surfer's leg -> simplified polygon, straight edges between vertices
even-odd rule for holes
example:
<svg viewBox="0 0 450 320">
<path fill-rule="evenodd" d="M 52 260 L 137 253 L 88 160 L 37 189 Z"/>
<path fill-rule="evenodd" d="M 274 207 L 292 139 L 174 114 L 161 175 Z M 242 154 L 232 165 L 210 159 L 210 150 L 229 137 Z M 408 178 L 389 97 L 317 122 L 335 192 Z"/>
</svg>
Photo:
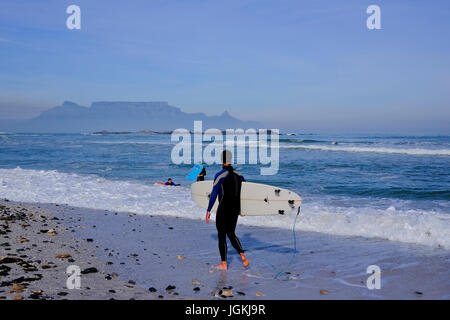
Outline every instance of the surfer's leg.
<svg viewBox="0 0 450 320">
<path fill-rule="evenodd" d="M 241 244 L 235 233 L 235 229 L 237 224 L 238 215 L 230 214 L 227 218 L 226 229 L 226 233 L 232 245 L 238 253 L 243 253 L 244 251 L 242 248 Z"/>
<path fill-rule="evenodd" d="M 227 228 L 227 235 L 230 240 L 231 243 L 235 249 L 240 255 L 244 266 L 246 269 L 250 264 L 250 262 L 246 258 L 244 254 L 244 251 L 240 242 L 238 238 L 235 233 L 235 229 L 237 224 L 238 215 L 232 216 L 234 215 L 230 215 L 232 218 L 228 221 Z"/>
<path fill-rule="evenodd" d="M 222 216 L 219 212 L 216 216 L 216 226 L 218 233 L 218 245 L 222 263 L 214 267 L 222 269 L 227 269 L 227 246 L 226 237 L 227 235 Z"/>
<path fill-rule="evenodd" d="M 234 231 L 229 231 L 227 234 L 228 238 L 229 238 L 232 245 L 238 253 L 243 253 L 244 251 L 242 248 L 241 244 L 239 240 Z"/>
<path fill-rule="evenodd" d="M 227 246 L 226 237 L 226 233 L 222 231 L 223 232 L 218 232 L 218 245 L 221 258 L 221 261 L 226 261 L 227 259 Z"/>
</svg>

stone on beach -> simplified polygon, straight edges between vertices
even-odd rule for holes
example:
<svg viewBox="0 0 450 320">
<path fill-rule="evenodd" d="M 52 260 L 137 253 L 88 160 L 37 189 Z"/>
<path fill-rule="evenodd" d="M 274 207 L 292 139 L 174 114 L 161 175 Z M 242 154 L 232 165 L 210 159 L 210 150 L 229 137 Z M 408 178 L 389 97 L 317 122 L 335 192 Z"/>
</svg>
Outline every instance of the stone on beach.
<svg viewBox="0 0 450 320">
<path fill-rule="evenodd" d="M 97 273 L 98 271 L 98 269 L 94 267 L 89 267 L 91 268 L 87 268 L 82 271 L 81 270 L 81 274 Z"/>
<path fill-rule="evenodd" d="M 14 283 L 12 287 L 13 288 L 13 292 L 18 293 L 22 293 L 24 291 L 25 287 L 21 285 Z"/>
<path fill-rule="evenodd" d="M 230 289 L 224 289 L 220 291 L 219 294 L 223 296 L 228 297 L 233 296 L 233 291 Z"/>
<path fill-rule="evenodd" d="M 4 256 L 0 256 L 0 264 L 4 264 L 13 263 L 21 262 L 23 260 L 16 257 Z"/>
<path fill-rule="evenodd" d="M 46 234 L 51 236 L 55 236 L 56 235 L 56 231 L 53 229 L 51 229 L 47 231 Z"/>
</svg>

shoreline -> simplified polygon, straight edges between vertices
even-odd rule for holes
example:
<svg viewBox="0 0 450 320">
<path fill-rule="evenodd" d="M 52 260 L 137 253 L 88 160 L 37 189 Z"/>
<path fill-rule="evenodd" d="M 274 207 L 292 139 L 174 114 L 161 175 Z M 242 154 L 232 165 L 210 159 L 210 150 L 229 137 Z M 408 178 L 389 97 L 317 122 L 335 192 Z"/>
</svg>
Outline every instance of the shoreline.
<svg viewBox="0 0 450 320">
<path fill-rule="evenodd" d="M 177 217 L 138 214 L 73 207 L 59 204 L 25 203 L 0 200 L 0 205 L 14 212 L 25 209 L 34 216 L 25 221 L 31 225 L 24 228 L 22 220 L 10 221 L 7 234 L 1 234 L 2 244 L 8 242 L 9 246 L 0 246 L 0 256 L 15 254 L 36 267 L 38 271 L 23 271 L 18 263 L 0 265 L 12 267 L 7 276 L 0 276 L 0 282 L 4 284 L 25 275 L 42 274 L 42 279 L 29 282 L 22 293 L 6 293 L 13 290 L 12 285 L 0 287 L 0 295 L 10 299 L 19 294 L 25 299 L 31 299 L 32 290 L 43 290 L 42 295 L 32 297 L 51 299 L 241 299 L 251 300 L 272 299 L 294 300 L 301 299 L 450 299 L 450 289 L 446 283 L 450 276 L 450 251 L 426 246 L 392 242 L 386 240 L 326 235 L 313 232 L 297 232 L 297 254 L 293 263 L 288 270 L 283 270 L 292 258 L 293 248 L 292 232 L 281 229 L 238 225 L 237 231 L 251 264 L 248 270 L 243 268 L 233 248 L 229 246 L 229 271 L 223 272 L 211 268 L 218 261 L 217 242 L 215 226 L 199 221 Z M 78 263 L 82 270 L 92 267 L 97 268 L 99 272 L 81 275 L 82 290 L 68 290 L 65 285 L 68 276 L 65 272 L 68 265 Z M 381 290 L 368 290 L 365 284 L 369 276 L 366 272 L 367 267 L 374 264 L 381 266 Z M 72 260 L 55 258 L 56 254 L 70 254 Z M 57 235 L 52 236 L 40 231 L 54 229 Z M 222 295 L 224 289 L 231 290 L 231 297 Z M 55 267 L 43 269 L 50 262 L 55 263 Z M 281 270 L 282 274 L 277 280 L 272 277 Z M 27 238 L 27 242 L 18 242 L 18 238 Z M 57 295 L 61 292 L 68 292 L 65 296 Z"/>
</svg>

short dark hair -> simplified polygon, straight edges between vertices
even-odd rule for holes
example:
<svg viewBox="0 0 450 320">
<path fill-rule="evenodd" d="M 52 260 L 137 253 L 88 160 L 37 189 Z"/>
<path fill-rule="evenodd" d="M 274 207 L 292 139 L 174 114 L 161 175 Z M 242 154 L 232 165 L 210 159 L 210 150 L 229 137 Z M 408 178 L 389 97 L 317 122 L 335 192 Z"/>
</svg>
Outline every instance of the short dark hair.
<svg viewBox="0 0 450 320">
<path fill-rule="evenodd" d="M 227 150 L 224 150 L 222 153 L 222 163 L 224 164 L 229 163 L 229 165 L 232 161 L 232 155 L 231 151 Z"/>
</svg>

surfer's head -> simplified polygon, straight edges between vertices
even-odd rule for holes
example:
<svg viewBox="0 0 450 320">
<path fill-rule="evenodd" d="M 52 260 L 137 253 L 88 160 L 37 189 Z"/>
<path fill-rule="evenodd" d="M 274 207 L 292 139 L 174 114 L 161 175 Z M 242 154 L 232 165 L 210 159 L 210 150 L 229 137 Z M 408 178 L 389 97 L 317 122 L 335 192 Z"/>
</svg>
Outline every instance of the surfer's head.
<svg viewBox="0 0 450 320">
<path fill-rule="evenodd" d="M 224 150 L 222 153 L 222 162 L 223 166 L 231 166 L 232 160 L 232 153 L 228 150 Z"/>
<path fill-rule="evenodd" d="M 168 182 L 172 182 L 172 179 L 170 178 L 168 178 Z"/>
</svg>

